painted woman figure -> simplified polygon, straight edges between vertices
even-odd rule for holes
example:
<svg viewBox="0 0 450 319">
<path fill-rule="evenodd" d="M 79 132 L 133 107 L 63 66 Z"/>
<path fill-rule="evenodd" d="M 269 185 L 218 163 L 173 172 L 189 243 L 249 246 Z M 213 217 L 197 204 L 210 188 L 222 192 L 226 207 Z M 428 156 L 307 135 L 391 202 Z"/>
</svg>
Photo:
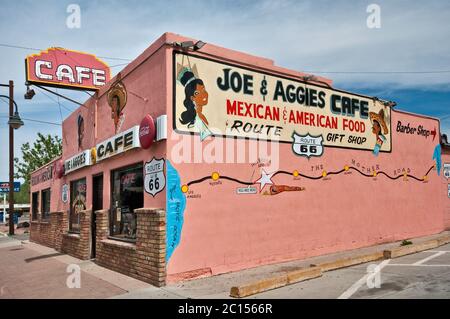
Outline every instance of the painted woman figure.
<svg viewBox="0 0 450 319">
<path fill-rule="evenodd" d="M 78 137 L 78 148 L 81 149 L 82 149 L 82 145 L 84 137 L 84 120 L 80 113 L 77 119 Z"/>
<path fill-rule="evenodd" d="M 195 76 L 190 68 L 185 67 L 179 73 L 177 78 L 181 84 L 185 87 L 185 99 L 183 103 L 186 109 L 181 115 L 180 122 L 189 128 L 193 126 L 199 131 L 202 142 L 206 137 L 212 135 L 212 133 L 208 127 L 209 123 L 206 117 L 203 113 L 203 108 L 208 102 L 208 93 L 205 88 L 203 81 Z"/>
<path fill-rule="evenodd" d="M 388 128 L 385 121 L 384 110 L 382 109 L 377 113 L 371 112 L 369 113 L 372 124 L 372 133 L 375 134 L 376 138 L 376 143 L 374 148 L 373 153 L 376 157 L 378 155 L 383 143 L 386 141 L 386 137 L 382 134 L 387 134 L 389 133 Z"/>
</svg>

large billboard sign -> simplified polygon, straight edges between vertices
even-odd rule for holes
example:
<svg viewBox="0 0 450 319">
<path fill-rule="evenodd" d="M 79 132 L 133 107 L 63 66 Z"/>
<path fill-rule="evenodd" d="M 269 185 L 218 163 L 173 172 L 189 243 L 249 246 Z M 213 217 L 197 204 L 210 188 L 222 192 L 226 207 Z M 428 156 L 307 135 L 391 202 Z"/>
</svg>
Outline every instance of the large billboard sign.
<svg viewBox="0 0 450 319">
<path fill-rule="evenodd" d="M 323 146 L 370 150 L 375 153 L 391 151 L 391 109 L 377 99 L 334 89 L 325 85 L 317 85 L 270 73 L 266 73 L 234 65 L 177 52 L 174 56 L 174 83 L 175 91 L 173 125 L 175 131 L 179 133 L 199 135 L 202 141 L 209 136 L 236 137 L 276 141 L 283 143 L 297 143 L 296 137 L 319 137 Z"/>
<path fill-rule="evenodd" d="M 110 70 L 107 64 L 91 54 L 59 48 L 50 48 L 37 54 L 27 56 L 25 61 L 26 67 L 26 81 L 33 84 L 75 89 L 88 90 L 97 90 L 106 84 L 110 79 Z"/>
</svg>

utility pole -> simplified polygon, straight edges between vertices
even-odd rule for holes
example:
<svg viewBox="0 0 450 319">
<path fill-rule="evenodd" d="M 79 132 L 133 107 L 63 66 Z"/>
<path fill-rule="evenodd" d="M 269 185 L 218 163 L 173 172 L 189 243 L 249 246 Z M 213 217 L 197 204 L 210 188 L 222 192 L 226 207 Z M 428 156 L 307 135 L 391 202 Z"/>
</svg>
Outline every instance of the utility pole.
<svg viewBox="0 0 450 319">
<path fill-rule="evenodd" d="M 7 223 L 6 222 L 6 193 L 3 193 L 3 224 Z"/>
<path fill-rule="evenodd" d="M 14 235 L 14 128 L 9 124 L 9 234 L 10 236 Z M 9 116 L 10 120 L 13 116 L 14 106 L 14 83 L 11 79 L 9 82 Z"/>
</svg>

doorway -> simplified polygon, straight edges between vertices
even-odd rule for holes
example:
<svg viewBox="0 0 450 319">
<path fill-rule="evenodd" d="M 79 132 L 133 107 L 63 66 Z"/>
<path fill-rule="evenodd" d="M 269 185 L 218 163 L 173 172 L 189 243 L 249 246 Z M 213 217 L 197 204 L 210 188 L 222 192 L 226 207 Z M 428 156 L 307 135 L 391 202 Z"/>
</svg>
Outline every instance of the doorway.
<svg viewBox="0 0 450 319">
<path fill-rule="evenodd" d="M 103 209 L 103 174 L 99 175 L 93 176 L 93 185 L 92 189 L 93 193 L 92 215 L 91 228 L 91 258 L 95 258 L 96 254 L 96 216 L 95 212 Z"/>
</svg>

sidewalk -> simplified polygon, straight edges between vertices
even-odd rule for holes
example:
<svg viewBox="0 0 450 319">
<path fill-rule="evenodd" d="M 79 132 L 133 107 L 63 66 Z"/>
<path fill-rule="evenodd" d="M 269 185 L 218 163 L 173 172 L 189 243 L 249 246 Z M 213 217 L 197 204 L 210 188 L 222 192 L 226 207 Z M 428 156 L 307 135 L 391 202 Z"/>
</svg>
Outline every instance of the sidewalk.
<svg viewBox="0 0 450 319">
<path fill-rule="evenodd" d="M 107 298 L 118 295 L 149 287 L 151 285 L 101 267 L 90 261 L 83 261 L 67 255 L 61 254 L 53 249 L 29 242 L 1 236 L 0 241 L 0 299 L 19 298 L 48 298 L 52 299 L 65 298 Z M 79 265 L 81 272 L 81 288 L 68 288 L 66 283 L 68 276 L 72 274 L 66 271 L 69 264 Z"/>
</svg>

